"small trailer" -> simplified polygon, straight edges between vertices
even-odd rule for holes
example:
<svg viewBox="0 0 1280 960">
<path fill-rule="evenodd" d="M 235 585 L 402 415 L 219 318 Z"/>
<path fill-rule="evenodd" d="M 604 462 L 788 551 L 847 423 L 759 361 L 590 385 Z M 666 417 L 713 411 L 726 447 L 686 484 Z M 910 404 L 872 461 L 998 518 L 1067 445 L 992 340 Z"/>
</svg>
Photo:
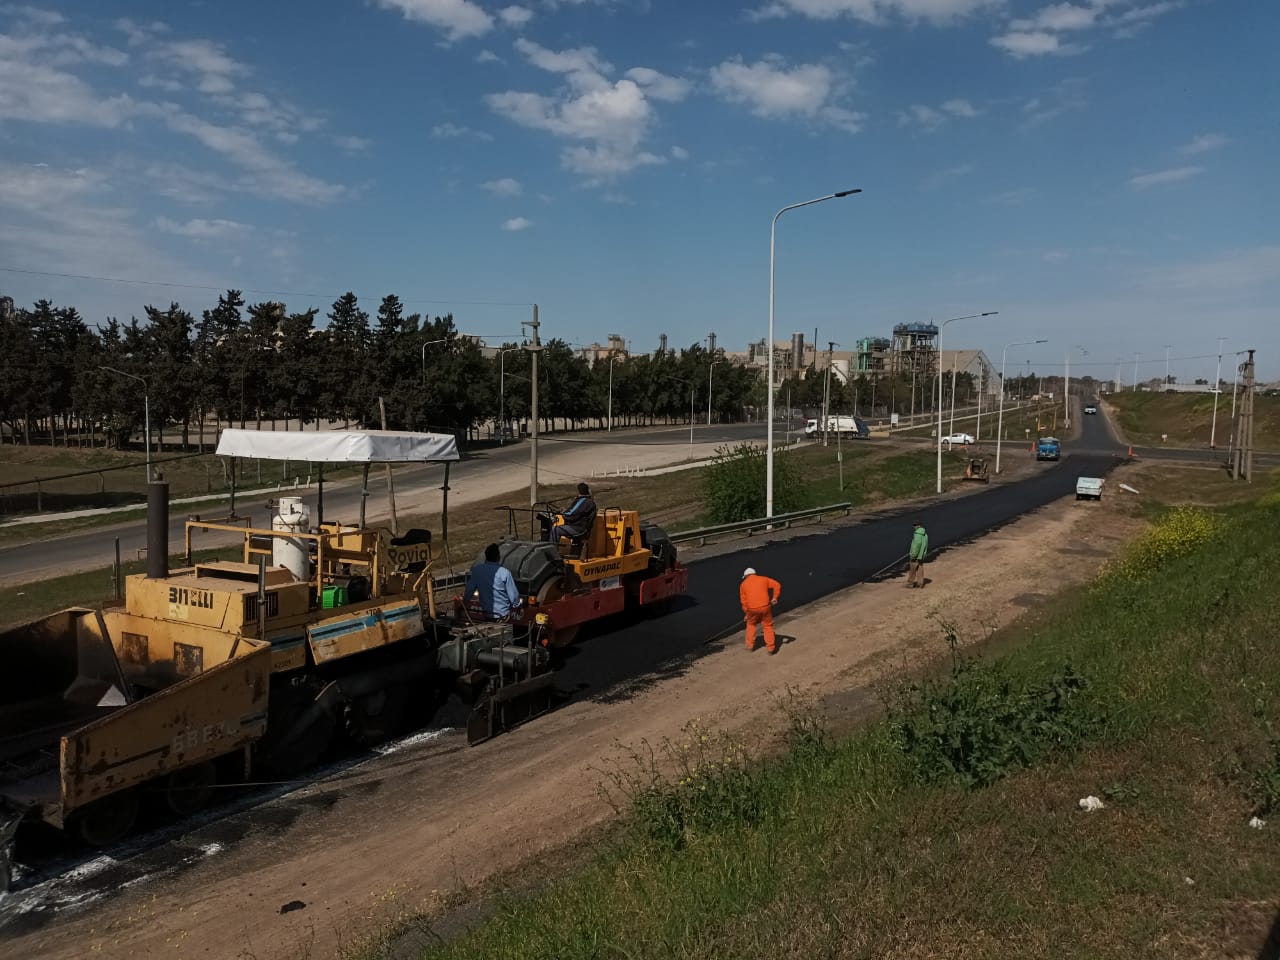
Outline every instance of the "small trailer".
<svg viewBox="0 0 1280 960">
<path fill-rule="evenodd" d="M 1078 477 L 1076 487 L 1076 500 L 1086 499 L 1101 500 L 1102 496 L 1104 480 L 1100 478 L 1090 477 Z"/>
</svg>

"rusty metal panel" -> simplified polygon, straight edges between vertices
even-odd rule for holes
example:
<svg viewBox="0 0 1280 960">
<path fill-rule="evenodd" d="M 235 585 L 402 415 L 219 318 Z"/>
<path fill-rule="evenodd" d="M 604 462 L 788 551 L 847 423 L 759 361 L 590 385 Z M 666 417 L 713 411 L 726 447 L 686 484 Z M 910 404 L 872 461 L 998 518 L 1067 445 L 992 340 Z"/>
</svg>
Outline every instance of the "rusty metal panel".
<svg viewBox="0 0 1280 960">
<path fill-rule="evenodd" d="M 174 668 L 177 675 L 184 678 L 198 675 L 203 672 L 203 648 L 198 645 L 176 642 L 172 645 L 174 649 Z"/>
<path fill-rule="evenodd" d="M 144 634 L 122 631 L 120 635 L 119 655 L 122 662 L 129 665 L 146 666 L 150 661 L 148 637 Z"/>
<path fill-rule="evenodd" d="M 387 639 L 384 623 L 376 608 L 365 608 L 338 615 L 310 625 L 307 630 L 308 640 L 316 664 L 332 661 L 386 645 Z"/>
<path fill-rule="evenodd" d="M 381 608 L 381 614 L 384 626 L 387 643 L 395 643 L 421 635 L 425 629 L 421 606 L 415 597 L 414 600 Z"/>
<path fill-rule="evenodd" d="M 231 752 L 258 740 L 265 731 L 271 663 L 271 646 L 244 640 L 235 659 L 218 664 L 121 709 L 64 737 L 61 744 L 61 795 L 64 814 L 98 798 L 141 783 L 158 776 Z"/>
</svg>

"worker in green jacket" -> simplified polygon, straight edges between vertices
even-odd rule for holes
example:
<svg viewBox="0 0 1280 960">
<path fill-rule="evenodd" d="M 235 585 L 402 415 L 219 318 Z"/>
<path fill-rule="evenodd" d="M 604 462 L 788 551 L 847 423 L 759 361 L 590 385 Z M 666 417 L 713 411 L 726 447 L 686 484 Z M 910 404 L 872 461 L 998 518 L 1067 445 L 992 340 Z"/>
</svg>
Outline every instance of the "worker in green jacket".
<svg viewBox="0 0 1280 960">
<path fill-rule="evenodd" d="M 914 530 L 909 553 L 909 567 L 908 588 L 918 587 L 922 589 L 925 584 L 924 580 L 923 567 L 928 551 L 928 536 L 923 524 L 917 520 L 914 524 Z"/>
</svg>

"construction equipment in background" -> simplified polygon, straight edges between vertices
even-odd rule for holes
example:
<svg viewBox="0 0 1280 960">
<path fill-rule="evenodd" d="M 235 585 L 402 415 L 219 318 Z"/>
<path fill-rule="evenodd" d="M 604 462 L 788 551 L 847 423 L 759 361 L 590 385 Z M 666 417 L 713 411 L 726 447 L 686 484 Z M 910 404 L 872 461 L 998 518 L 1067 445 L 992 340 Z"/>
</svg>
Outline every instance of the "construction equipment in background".
<svg viewBox="0 0 1280 960">
<path fill-rule="evenodd" d="M 970 458 L 967 462 L 963 480 L 986 483 L 989 482 L 988 466 L 985 458 Z"/>
<path fill-rule="evenodd" d="M 419 528 L 401 535 L 365 526 L 362 498 L 359 525 L 311 520 L 308 507 L 295 497 L 275 503 L 271 528 L 257 528 L 234 515 L 217 522 L 190 519 L 186 525 L 186 568 L 169 571 L 167 482 L 149 484 L 147 572 L 126 578 L 122 604 L 101 609 L 71 608 L 0 634 L 0 847 L 9 844 L 20 821 L 37 820 L 74 833 L 94 847 L 112 843 L 132 827 L 142 790 L 159 792 L 175 814 L 188 814 L 208 802 L 219 779 L 247 780 L 258 767 L 289 777 L 317 760 L 338 737 L 359 744 L 381 741 L 429 717 L 446 691 L 456 691 L 475 704 L 469 734 L 474 742 L 550 708 L 553 687 L 539 622 L 517 644 L 512 625 L 461 622 L 438 612 L 432 586 L 432 534 Z M 219 455 L 364 464 L 365 479 L 373 463 L 457 461 L 458 452 L 452 436 L 378 431 L 271 433 L 226 429 L 219 442 Z M 232 531 L 243 538 L 238 561 L 192 562 L 196 537 L 204 531 Z"/>
</svg>

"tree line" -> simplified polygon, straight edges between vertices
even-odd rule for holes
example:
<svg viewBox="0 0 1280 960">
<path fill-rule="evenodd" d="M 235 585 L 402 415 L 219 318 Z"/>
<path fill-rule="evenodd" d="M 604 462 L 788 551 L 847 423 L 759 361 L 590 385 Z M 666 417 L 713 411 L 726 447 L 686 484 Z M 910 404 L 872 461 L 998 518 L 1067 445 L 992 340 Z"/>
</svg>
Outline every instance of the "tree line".
<svg viewBox="0 0 1280 960">
<path fill-rule="evenodd" d="M 219 425 L 260 426 L 268 420 L 318 429 L 325 421 L 378 428 L 384 409 L 388 428 L 448 431 L 467 439 L 502 416 L 509 429 L 527 428 L 531 414 L 530 355 L 527 344 L 505 343 L 496 351 L 459 332 L 453 317 L 410 314 L 396 295 L 384 296 L 372 318 L 351 292 L 339 297 L 322 319 L 315 308 L 293 313 L 281 302 L 247 304 L 239 291 L 229 290 L 197 318 L 175 301 L 166 308 L 146 306 L 143 319 L 109 320 L 95 328 L 86 323 L 75 307 L 61 307 L 43 299 L 0 320 L 0 442 L 123 446 L 142 429 L 148 404 L 153 441 L 205 446 Z M 614 425 L 686 420 L 692 416 L 726 422 L 742 419 L 764 396 L 757 371 L 725 362 L 722 350 L 713 355 L 701 347 L 600 360 L 592 366 L 564 340 L 551 338 L 540 345 L 538 368 L 540 425 L 605 426 L 611 410 Z"/>
<path fill-rule="evenodd" d="M 240 291 L 229 290 L 197 317 L 177 303 L 145 307 L 144 317 L 89 326 L 75 308 L 42 300 L 0 318 L 0 442 L 124 446 L 142 430 L 148 403 L 153 440 L 187 448 L 212 443 L 218 427 L 276 422 L 318 429 L 327 422 L 378 428 L 384 409 L 388 428 L 452 432 L 464 440 L 479 437 L 501 421 L 514 433 L 530 427 L 530 350 L 512 341 L 490 349 L 459 331 L 453 316 L 409 314 L 397 295 L 384 296 L 372 317 L 350 291 L 337 299 L 322 318 L 318 310 L 291 311 L 277 300 L 247 304 Z M 732 422 L 764 415 L 766 386 L 762 368 L 728 361 L 723 350 L 709 351 L 700 342 L 679 350 L 600 358 L 592 365 L 566 341 L 551 337 L 539 351 L 539 429 L 617 426 L 696 421 Z M 856 376 L 846 382 L 813 368 L 778 378 L 776 408 L 815 416 L 827 399 L 830 412 L 877 417 L 936 409 L 935 378 Z M 960 373 L 955 391 L 961 404 L 976 395 L 972 376 Z M 943 404 L 950 402 L 950 377 L 944 375 Z"/>
</svg>

